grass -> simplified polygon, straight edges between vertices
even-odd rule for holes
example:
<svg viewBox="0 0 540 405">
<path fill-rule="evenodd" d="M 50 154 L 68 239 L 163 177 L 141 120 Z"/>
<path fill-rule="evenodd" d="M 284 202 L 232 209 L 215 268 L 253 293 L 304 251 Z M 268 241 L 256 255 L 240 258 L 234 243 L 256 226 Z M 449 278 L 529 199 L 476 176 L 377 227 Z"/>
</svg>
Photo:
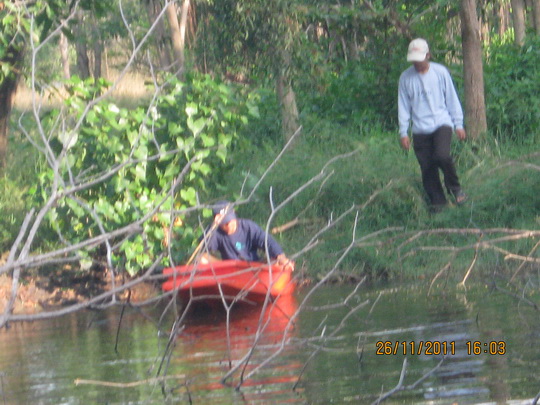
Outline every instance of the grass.
<svg viewBox="0 0 540 405">
<path fill-rule="evenodd" d="M 321 170 L 330 159 L 344 151 L 358 149 L 354 155 L 337 161 L 326 168 L 326 176 L 301 193 L 275 217 L 273 226 L 279 226 L 296 218 L 300 220 L 298 225 L 277 236 L 290 253 L 302 250 L 322 227 L 347 212 L 343 220 L 317 237 L 317 246 L 298 258 L 313 276 L 324 274 L 341 259 L 339 268 L 346 273 L 364 273 L 374 277 L 409 278 L 433 277 L 445 267 L 461 280 L 474 259 L 475 267 L 489 272 L 496 266 L 504 270 L 507 265 L 499 249 L 527 256 L 538 238 L 526 238 L 504 243 L 489 245 L 475 253 L 474 245 L 480 236 L 470 230 L 502 228 L 500 232 L 485 236 L 487 240 L 505 235 L 512 230 L 537 229 L 539 224 L 540 200 L 536 197 L 540 186 L 538 171 L 539 152 L 528 154 L 518 146 L 472 141 L 462 144 L 454 141 L 454 152 L 461 181 L 471 200 L 463 206 L 452 204 L 441 213 L 434 215 L 428 212 L 417 162 L 413 152 L 403 152 L 399 146 L 396 134 L 377 130 L 351 135 L 350 128 L 322 125 L 324 133 L 306 129 L 312 138 L 304 137 L 276 166 L 257 193 L 254 201 L 240 209 L 242 215 L 265 224 L 270 211 L 269 192 L 271 188 L 275 206 L 282 202 Z M 235 195 L 240 185 L 240 172 L 229 176 L 230 182 L 220 194 Z M 247 165 L 240 156 L 235 156 L 244 172 Z M 262 170 L 250 172 L 253 177 L 261 176 Z M 356 241 L 350 249 L 354 234 Z M 259 162 L 258 168 L 266 167 Z"/>
<path fill-rule="evenodd" d="M 271 228 L 298 220 L 298 224 L 275 236 L 289 254 L 299 252 L 298 261 L 312 277 L 320 277 L 339 262 L 341 274 L 354 275 L 367 274 L 375 278 L 395 278 L 412 279 L 435 276 L 444 269 L 461 279 L 473 261 L 477 267 L 489 272 L 495 267 L 512 274 L 516 267 L 505 261 L 501 250 L 529 256 L 538 238 L 520 239 L 486 247 L 479 250 L 470 247 L 479 241 L 479 234 L 469 230 L 501 228 L 501 232 L 482 236 L 488 238 L 506 235 L 505 230 L 537 229 L 540 224 L 540 200 L 536 197 L 540 186 L 539 166 L 540 153 L 523 146 L 498 142 L 489 136 L 481 141 L 454 142 L 453 149 L 461 182 L 470 199 L 463 207 L 452 206 L 437 215 L 428 213 L 418 165 L 414 153 L 401 151 L 396 134 L 383 130 L 381 125 L 339 125 L 313 117 L 304 117 L 305 125 L 302 136 L 292 149 L 286 153 L 265 178 L 250 203 L 239 207 L 239 215 L 251 218 L 262 225 L 266 225 L 270 211 L 270 194 L 274 205 L 280 204 L 317 176 L 321 176 L 296 196 L 274 216 Z M 9 247 L 26 212 L 27 192 L 35 180 L 34 176 L 39 170 L 37 154 L 26 143 L 13 121 L 10 143 L 11 153 L 9 170 L 0 181 L 4 193 L 0 198 L 0 206 L 5 214 L 0 225 L 0 245 L 4 250 Z M 279 140 L 265 138 L 265 127 L 258 133 L 249 133 L 254 146 L 249 153 L 232 156 L 233 167 L 224 184 L 217 185 L 210 193 L 213 198 L 238 199 L 247 195 L 279 153 Z M 118 87 L 114 96 L 121 102 L 130 103 L 148 95 L 141 78 L 132 76 Z M 17 95 L 15 107 L 20 111 L 30 108 L 28 93 L 22 90 Z M 53 107 L 59 99 L 44 98 Z M 332 160 L 351 151 L 356 153 Z"/>
<path fill-rule="evenodd" d="M 141 99 L 148 99 L 151 95 L 151 93 L 146 85 L 146 78 L 142 75 L 138 73 L 127 73 L 122 79 L 116 82 L 120 73 L 112 70 L 105 78 L 111 82 L 115 82 L 115 87 L 111 93 L 110 97 L 116 100 L 120 105 L 125 106 L 137 105 Z M 36 101 L 40 108 L 47 110 L 51 108 L 57 108 L 61 106 L 62 100 L 65 96 L 62 91 L 62 86 L 58 84 L 43 90 L 37 97 Z M 14 107 L 15 111 L 31 111 L 33 107 L 33 94 L 29 85 L 23 82 L 19 86 L 14 101 Z"/>
</svg>

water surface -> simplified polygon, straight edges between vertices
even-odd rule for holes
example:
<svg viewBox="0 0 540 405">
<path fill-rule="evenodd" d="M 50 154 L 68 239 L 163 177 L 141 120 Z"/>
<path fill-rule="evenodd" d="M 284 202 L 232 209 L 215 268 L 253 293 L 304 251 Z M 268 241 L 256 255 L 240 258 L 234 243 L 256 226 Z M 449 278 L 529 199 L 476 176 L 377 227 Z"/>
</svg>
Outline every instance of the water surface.
<svg viewBox="0 0 540 405">
<path fill-rule="evenodd" d="M 167 313 L 159 323 L 166 303 L 154 308 L 126 308 L 121 319 L 122 308 L 100 311 L 89 311 L 46 321 L 12 324 L 10 329 L 0 331 L 0 404 L 150 404 L 154 403 L 235 404 L 274 404 L 290 403 L 313 404 L 344 403 L 369 404 L 396 387 L 402 377 L 401 388 L 383 402 L 389 404 L 530 404 L 540 389 L 539 312 L 529 303 L 500 290 L 490 290 L 481 284 L 465 290 L 451 288 L 428 292 L 427 288 L 388 285 L 376 288 L 359 288 L 355 293 L 352 286 L 326 286 L 304 300 L 310 290 L 303 290 L 291 299 L 279 300 L 261 315 L 261 307 L 238 306 L 229 313 L 229 323 L 225 311 L 205 308 L 192 312 L 180 329 L 168 351 L 169 336 L 174 320 L 173 313 Z"/>
</svg>

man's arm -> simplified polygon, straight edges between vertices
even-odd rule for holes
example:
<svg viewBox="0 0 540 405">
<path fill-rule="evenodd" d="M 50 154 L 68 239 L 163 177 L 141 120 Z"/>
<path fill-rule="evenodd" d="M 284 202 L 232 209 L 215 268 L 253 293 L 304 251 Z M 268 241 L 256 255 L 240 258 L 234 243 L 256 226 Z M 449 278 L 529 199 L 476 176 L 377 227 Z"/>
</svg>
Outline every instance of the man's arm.
<svg viewBox="0 0 540 405">
<path fill-rule="evenodd" d="M 410 123 L 411 115 L 411 104 L 408 96 L 407 96 L 403 74 L 402 75 L 399 80 L 398 89 L 398 116 L 399 128 L 400 142 L 403 149 L 408 150 L 410 147 L 410 141 L 408 135 L 408 131 Z"/>
<path fill-rule="evenodd" d="M 446 105 L 454 126 L 456 134 L 460 140 L 464 140 L 466 137 L 466 133 L 464 129 L 464 116 L 461 104 L 456 90 L 451 76 L 448 70 L 445 68 L 446 76 L 445 74 L 446 98 Z"/>
<path fill-rule="evenodd" d="M 281 246 L 271 235 L 266 232 L 259 226 L 255 223 L 251 222 L 253 229 L 253 234 L 256 240 L 256 244 L 260 249 L 265 250 L 266 246 L 266 239 L 268 242 L 268 254 L 271 260 L 277 260 L 275 261 L 286 269 L 294 270 L 295 263 L 292 260 L 288 259 L 283 250 Z"/>
</svg>

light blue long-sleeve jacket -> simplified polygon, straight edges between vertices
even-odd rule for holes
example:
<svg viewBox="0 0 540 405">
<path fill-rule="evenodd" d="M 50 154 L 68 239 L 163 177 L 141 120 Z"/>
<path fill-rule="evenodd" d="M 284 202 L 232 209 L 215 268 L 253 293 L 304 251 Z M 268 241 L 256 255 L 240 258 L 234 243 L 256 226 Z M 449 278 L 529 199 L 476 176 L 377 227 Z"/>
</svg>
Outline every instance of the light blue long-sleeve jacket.
<svg viewBox="0 0 540 405">
<path fill-rule="evenodd" d="M 434 62 L 430 62 L 429 70 L 422 74 L 417 72 L 413 65 L 402 73 L 399 80 L 398 95 L 398 116 L 400 137 L 407 137 L 411 119 L 412 121 L 412 134 L 430 134 L 443 125 L 447 125 L 455 129 L 463 129 L 463 111 L 451 77 L 446 67 Z"/>
</svg>

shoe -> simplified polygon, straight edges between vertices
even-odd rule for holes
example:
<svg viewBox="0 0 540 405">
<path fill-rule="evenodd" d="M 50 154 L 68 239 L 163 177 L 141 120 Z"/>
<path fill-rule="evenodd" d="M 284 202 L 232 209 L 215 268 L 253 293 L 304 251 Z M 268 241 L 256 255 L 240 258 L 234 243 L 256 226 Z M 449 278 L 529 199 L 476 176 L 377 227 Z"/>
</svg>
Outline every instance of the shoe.
<svg viewBox="0 0 540 405">
<path fill-rule="evenodd" d="M 468 199 L 468 197 L 461 189 L 454 194 L 456 204 L 459 205 L 463 205 Z"/>
</svg>

